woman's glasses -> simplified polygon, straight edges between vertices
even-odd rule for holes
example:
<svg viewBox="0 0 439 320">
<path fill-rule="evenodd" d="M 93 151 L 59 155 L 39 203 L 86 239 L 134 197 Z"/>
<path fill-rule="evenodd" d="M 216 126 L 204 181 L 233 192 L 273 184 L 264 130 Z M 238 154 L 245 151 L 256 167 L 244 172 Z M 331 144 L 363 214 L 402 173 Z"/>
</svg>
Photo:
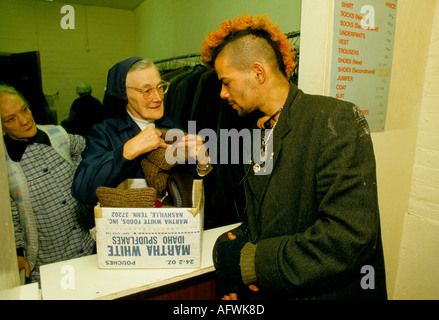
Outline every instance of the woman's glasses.
<svg viewBox="0 0 439 320">
<path fill-rule="evenodd" d="M 142 93 L 145 100 L 149 100 L 152 99 L 155 89 L 160 96 L 164 96 L 168 90 L 169 88 L 169 82 L 162 80 L 155 88 L 151 87 L 143 89 L 135 87 L 129 86 L 126 87 L 129 88 L 133 89 Z"/>
</svg>

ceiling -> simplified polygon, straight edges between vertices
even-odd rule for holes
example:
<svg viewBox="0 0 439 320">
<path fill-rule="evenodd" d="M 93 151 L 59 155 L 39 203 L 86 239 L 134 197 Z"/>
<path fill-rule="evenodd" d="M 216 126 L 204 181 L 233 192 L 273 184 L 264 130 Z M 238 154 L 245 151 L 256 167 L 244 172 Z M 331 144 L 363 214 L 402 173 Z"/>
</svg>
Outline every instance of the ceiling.
<svg viewBox="0 0 439 320">
<path fill-rule="evenodd" d="M 133 10 L 139 6 L 144 0 L 51 0 L 39 0 L 37 1 L 55 2 L 59 2 L 69 4 L 78 4 L 83 5 L 96 6 L 112 8 L 129 10 Z"/>
</svg>

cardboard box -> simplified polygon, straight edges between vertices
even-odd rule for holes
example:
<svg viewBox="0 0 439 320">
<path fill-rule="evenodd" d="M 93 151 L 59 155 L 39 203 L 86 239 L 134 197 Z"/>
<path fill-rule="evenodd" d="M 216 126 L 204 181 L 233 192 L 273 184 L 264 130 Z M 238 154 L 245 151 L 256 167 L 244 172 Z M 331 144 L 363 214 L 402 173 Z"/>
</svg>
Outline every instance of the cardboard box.
<svg viewBox="0 0 439 320">
<path fill-rule="evenodd" d="M 98 262 L 99 268 L 199 268 L 201 263 L 201 244 L 203 231 L 204 209 L 204 196 L 202 180 L 194 180 L 192 194 L 193 208 L 120 208 L 100 207 L 99 204 L 95 207 L 96 235 Z M 139 179 L 132 179 L 124 182 L 117 188 L 145 187 L 145 180 Z"/>
</svg>

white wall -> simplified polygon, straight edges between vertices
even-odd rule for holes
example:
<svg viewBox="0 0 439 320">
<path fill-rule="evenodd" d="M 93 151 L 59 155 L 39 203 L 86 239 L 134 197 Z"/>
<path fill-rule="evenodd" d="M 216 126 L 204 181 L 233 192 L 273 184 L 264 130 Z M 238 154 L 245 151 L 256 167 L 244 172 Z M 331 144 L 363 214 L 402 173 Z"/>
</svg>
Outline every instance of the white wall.
<svg viewBox="0 0 439 320">
<path fill-rule="evenodd" d="M 140 56 L 146 57 L 156 60 L 200 52 L 202 42 L 206 37 L 208 33 L 216 30 L 222 21 L 240 16 L 244 13 L 252 15 L 265 14 L 278 25 L 284 33 L 300 30 L 301 0 L 272 0 L 268 2 L 264 0 L 202 0 L 149 0 L 143 2 L 135 11 L 137 36 L 136 43 L 138 44 L 137 51 Z"/>
<path fill-rule="evenodd" d="M 413 167 L 408 210 L 405 215 L 395 288 L 394 299 L 439 299 L 439 133 L 438 129 L 439 125 L 439 42 L 439 1 L 433 1 L 431 11 L 434 15 L 429 48 L 424 53 L 427 59 L 427 65 L 422 95 L 418 134 L 416 144 L 414 165 Z"/>
<path fill-rule="evenodd" d="M 43 92 L 50 95 L 59 93 L 54 99 L 57 110 L 59 122 L 68 117 L 69 110 L 72 103 L 77 97 L 76 86 L 80 83 L 86 81 L 90 83 L 93 89 L 93 95 L 102 102 L 108 70 L 116 63 L 135 54 L 135 43 L 134 12 L 130 10 L 123 10 L 74 4 L 75 29 L 62 29 L 60 23 L 65 14 L 61 14 L 61 7 L 66 3 L 29 0 L 0 0 L 0 53 L 18 53 L 32 51 L 40 51 Z"/>
</svg>

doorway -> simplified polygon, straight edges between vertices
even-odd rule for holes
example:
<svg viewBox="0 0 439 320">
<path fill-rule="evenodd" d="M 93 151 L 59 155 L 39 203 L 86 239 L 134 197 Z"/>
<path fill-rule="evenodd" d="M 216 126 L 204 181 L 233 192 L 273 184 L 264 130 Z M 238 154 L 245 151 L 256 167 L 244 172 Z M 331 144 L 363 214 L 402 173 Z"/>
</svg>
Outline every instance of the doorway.
<svg viewBox="0 0 439 320">
<path fill-rule="evenodd" d="M 24 97 L 28 100 L 30 109 L 37 124 L 56 124 L 56 113 L 49 108 L 47 101 L 43 93 L 39 51 L 33 51 L 31 52 L 7 54 L 4 53 L 0 54 L 0 82 L 9 84 L 13 86 L 24 95 Z"/>
</svg>

